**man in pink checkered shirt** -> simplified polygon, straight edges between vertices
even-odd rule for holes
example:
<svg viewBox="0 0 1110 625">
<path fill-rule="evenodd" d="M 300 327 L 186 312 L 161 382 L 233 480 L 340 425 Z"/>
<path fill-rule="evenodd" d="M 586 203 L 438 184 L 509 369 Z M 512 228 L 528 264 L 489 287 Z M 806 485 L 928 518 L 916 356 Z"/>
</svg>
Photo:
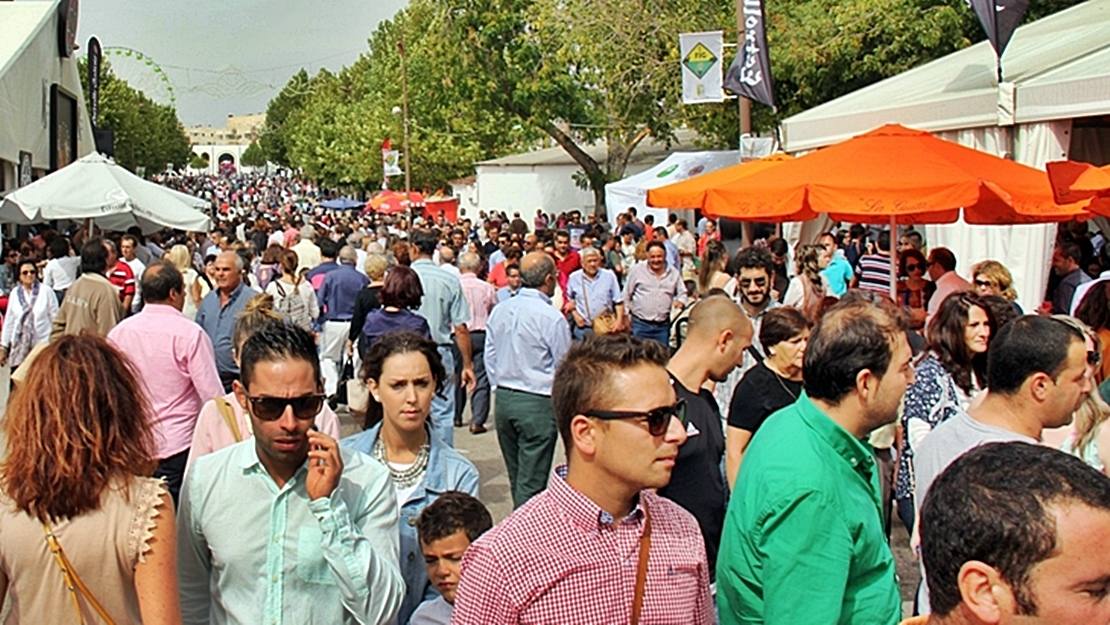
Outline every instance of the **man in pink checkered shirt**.
<svg viewBox="0 0 1110 625">
<path fill-rule="evenodd" d="M 600 624 L 617 623 L 712 623 L 713 615 L 704 542 L 696 520 L 682 508 L 654 492 L 668 483 L 679 449 L 686 439 L 683 406 L 677 403 L 665 367 L 667 355 L 663 346 L 624 335 L 592 337 L 572 348 L 555 376 L 552 394 L 557 424 L 567 452 L 568 464 L 554 469 L 547 488 L 470 546 L 464 557 L 453 619 L 454 625 L 518 623 Z M 641 554 L 646 555 L 646 573 L 641 572 Z"/>
</svg>

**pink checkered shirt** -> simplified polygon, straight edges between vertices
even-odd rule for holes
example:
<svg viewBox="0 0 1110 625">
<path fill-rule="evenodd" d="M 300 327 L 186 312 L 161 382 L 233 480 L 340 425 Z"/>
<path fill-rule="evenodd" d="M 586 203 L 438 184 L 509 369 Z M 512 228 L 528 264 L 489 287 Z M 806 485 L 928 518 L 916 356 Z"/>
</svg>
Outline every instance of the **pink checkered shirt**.
<svg viewBox="0 0 1110 625">
<path fill-rule="evenodd" d="M 678 505 L 649 491 L 642 491 L 638 507 L 625 519 L 614 522 L 611 516 L 565 481 L 565 467 L 556 468 L 546 489 L 472 544 L 465 554 L 452 623 L 456 625 L 488 625 L 506 623 L 546 623 L 563 625 L 622 624 L 630 623 L 643 521 L 643 507 L 649 511 L 652 527 L 647 578 L 640 622 L 644 624 L 707 624 L 712 622 L 708 567 L 702 535 L 694 518 Z"/>
</svg>

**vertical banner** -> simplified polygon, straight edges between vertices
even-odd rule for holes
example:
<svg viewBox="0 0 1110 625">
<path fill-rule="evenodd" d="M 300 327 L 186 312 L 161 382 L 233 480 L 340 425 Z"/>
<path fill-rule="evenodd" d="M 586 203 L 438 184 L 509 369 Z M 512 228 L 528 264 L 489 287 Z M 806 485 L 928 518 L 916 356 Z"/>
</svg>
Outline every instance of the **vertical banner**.
<svg viewBox="0 0 1110 625">
<path fill-rule="evenodd" d="M 87 55 L 87 61 L 90 109 L 89 111 L 91 126 L 94 130 L 98 127 L 99 112 L 100 81 L 102 54 L 101 44 L 96 37 L 91 37 L 88 42 Z"/>
<path fill-rule="evenodd" d="M 998 57 L 1001 57 L 1014 32 L 1020 24 L 1030 4 L 1029 0 L 969 0 L 970 5 L 982 26 Z"/>
<path fill-rule="evenodd" d="M 743 0 L 744 16 L 744 38 L 739 47 L 739 52 L 727 72 L 724 81 L 724 88 L 738 95 L 774 108 L 773 84 L 765 28 L 765 17 L 763 0 Z"/>
<path fill-rule="evenodd" d="M 382 145 L 382 154 L 383 176 L 387 178 L 390 176 L 402 175 L 403 171 L 400 166 L 400 158 L 399 151 L 392 149 L 391 139 L 386 139 Z"/>
<path fill-rule="evenodd" d="M 721 102 L 724 98 L 722 82 L 723 31 L 688 33 L 680 34 L 680 54 L 682 70 L 683 102 L 687 104 L 714 102 Z"/>
</svg>

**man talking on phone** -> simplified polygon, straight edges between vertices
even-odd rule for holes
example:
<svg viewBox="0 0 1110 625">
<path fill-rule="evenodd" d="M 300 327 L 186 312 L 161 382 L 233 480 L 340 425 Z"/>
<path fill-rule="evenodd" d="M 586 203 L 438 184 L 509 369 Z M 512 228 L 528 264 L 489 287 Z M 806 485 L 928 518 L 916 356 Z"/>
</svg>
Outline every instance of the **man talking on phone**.
<svg viewBox="0 0 1110 625">
<path fill-rule="evenodd" d="M 315 343 L 309 332 L 288 323 L 276 322 L 252 335 L 241 349 L 241 380 L 234 383 L 235 396 L 249 415 L 254 437 L 198 459 L 185 478 L 178 517 L 178 570 L 184 624 L 244 624 L 277 625 L 285 623 L 375 624 L 388 622 L 399 609 L 405 588 L 398 564 L 398 509 L 387 469 L 361 453 L 340 448 L 334 439 L 314 429 L 314 419 L 325 399 Z"/>
</svg>

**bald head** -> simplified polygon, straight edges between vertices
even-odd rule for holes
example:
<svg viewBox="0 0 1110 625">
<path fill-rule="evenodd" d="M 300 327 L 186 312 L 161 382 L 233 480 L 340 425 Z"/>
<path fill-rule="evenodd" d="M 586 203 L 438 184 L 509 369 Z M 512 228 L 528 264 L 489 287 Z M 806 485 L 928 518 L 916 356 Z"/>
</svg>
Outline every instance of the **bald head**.
<svg viewBox="0 0 1110 625">
<path fill-rule="evenodd" d="M 690 315 L 687 330 L 687 340 L 703 340 L 716 341 L 722 331 L 729 330 L 736 336 L 745 337 L 750 341 L 753 333 L 753 326 L 738 304 L 725 295 L 714 295 L 705 298 L 695 305 Z"/>
<path fill-rule="evenodd" d="M 549 255 L 543 252 L 533 252 L 524 256 L 520 264 L 522 283 L 524 287 L 539 289 L 547 284 L 547 278 L 555 275 L 556 267 L 554 261 Z"/>
</svg>

